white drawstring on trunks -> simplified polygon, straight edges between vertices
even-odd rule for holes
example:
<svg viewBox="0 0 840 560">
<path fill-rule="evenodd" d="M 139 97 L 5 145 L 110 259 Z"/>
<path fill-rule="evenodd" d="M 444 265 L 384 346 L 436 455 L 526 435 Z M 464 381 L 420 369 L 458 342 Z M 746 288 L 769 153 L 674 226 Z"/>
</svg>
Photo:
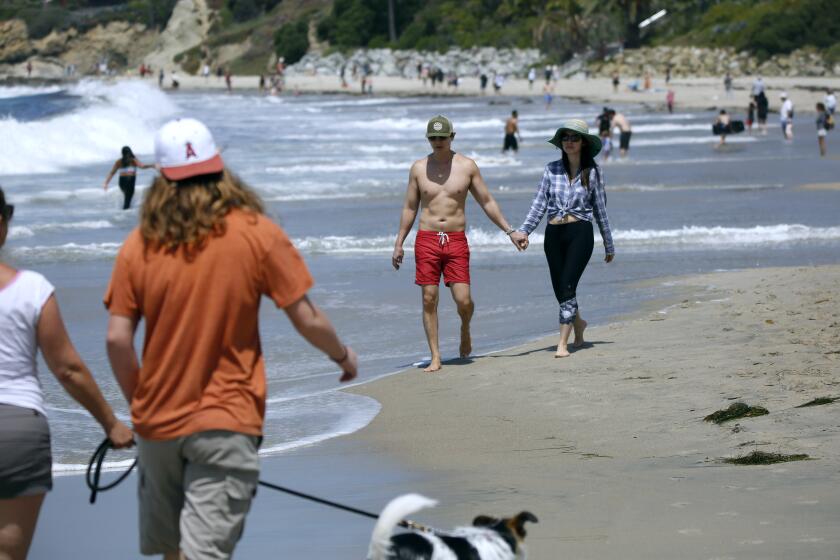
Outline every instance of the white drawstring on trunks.
<svg viewBox="0 0 840 560">
<path fill-rule="evenodd" d="M 439 243 L 442 247 L 444 244 L 449 242 L 449 237 L 447 233 L 443 232 L 438 232 L 437 234 L 439 239 Z"/>
</svg>

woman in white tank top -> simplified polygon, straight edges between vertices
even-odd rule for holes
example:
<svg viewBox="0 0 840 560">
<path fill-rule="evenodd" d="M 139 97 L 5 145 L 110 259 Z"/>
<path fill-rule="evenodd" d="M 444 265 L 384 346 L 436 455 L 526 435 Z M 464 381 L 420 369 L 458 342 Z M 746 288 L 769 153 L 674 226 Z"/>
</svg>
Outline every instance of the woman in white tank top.
<svg viewBox="0 0 840 560">
<path fill-rule="evenodd" d="M 101 425 L 115 447 L 128 447 L 134 442 L 131 430 L 117 419 L 68 337 L 51 284 L 41 275 L 35 272 L 15 269 L 0 260 L 0 533 L 6 536 L 0 540 L 0 557 L 25 560 L 45 493 L 52 488 L 49 426 L 46 421 L 44 399 L 38 377 L 36 356 L 39 348 L 48 366 L 68 393 L 91 413 Z M 6 203 L 4 192 L 0 187 L 0 249 L 5 242 L 15 207 Z"/>
</svg>

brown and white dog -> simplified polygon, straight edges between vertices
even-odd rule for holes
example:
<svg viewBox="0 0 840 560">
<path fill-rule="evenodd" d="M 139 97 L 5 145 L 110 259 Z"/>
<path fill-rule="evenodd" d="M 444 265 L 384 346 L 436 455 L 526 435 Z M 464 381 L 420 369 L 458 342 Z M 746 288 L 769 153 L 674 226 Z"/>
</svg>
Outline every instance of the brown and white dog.
<svg viewBox="0 0 840 560">
<path fill-rule="evenodd" d="M 435 506 L 437 502 L 418 494 L 407 494 L 394 499 L 384 508 L 373 531 L 367 560 L 520 560 L 525 558 L 524 538 L 526 534 L 524 522 L 538 522 L 537 517 L 525 510 L 512 518 L 499 519 L 486 516 L 477 516 L 470 527 L 459 527 L 445 534 L 435 534 L 424 532 L 411 532 L 392 535 L 393 530 L 405 517 L 425 508 Z"/>
</svg>

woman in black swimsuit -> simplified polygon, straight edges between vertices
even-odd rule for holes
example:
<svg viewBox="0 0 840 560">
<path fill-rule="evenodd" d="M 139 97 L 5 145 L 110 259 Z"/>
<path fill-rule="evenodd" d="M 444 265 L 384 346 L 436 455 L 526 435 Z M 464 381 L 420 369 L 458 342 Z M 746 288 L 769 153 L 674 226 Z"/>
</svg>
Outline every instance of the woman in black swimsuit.
<svg viewBox="0 0 840 560">
<path fill-rule="evenodd" d="M 154 167 L 152 164 L 146 165 L 142 164 L 134 155 L 130 147 L 124 146 L 122 149 L 122 157 L 115 162 L 104 184 L 104 190 L 107 191 L 110 181 L 115 174 L 119 171 L 119 186 L 124 196 L 123 210 L 129 209 L 135 188 L 136 174 L 137 167 L 144 169 Z"/>
</svg>

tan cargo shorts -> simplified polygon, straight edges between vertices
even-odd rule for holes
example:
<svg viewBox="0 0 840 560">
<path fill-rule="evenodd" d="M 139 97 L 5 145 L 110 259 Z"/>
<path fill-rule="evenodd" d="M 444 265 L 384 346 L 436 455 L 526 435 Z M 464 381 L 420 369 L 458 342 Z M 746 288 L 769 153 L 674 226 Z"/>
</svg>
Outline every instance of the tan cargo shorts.
<svg viewBox="0 0 840 560">
<path fill-rule="evenodd" d="M 245 519 L 256 491 L 259 473 L 258 437 L 226 431 L 218 430 L 202 432 L 166 441 L 154 441 L 137 438 L 139 475 L 138 490 L 141 554 L 152 555 L 176 552 L 180 549 L 188 559 L 229 559 L 243 532 Z"/>
</svg>

